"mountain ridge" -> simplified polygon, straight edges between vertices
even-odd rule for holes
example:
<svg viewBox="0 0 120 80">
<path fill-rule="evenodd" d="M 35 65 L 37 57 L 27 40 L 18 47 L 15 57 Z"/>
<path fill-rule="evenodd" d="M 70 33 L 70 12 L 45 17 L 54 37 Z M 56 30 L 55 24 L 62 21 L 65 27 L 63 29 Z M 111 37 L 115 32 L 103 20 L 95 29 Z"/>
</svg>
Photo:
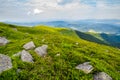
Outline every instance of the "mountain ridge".
<svg viewBox="0 0 120 80">
<path fill-rule="evenodd" d="M 87 32 L 92 29 L 93 30 L 100 33 L 105 33 L 116 34 L 120 34 L 120 23 L 119 25 L 120 21 L 120 20 L 113 20 L 115 19 L 108 20 L 110 19 L 106 20 L 105 19 L 101 20 L 97 19 L 99 20 L 95 19 L 97 20 L 92 19 L 94 20 L 90 19 L 87 19 L 89 20 L 84 20 L 70 21 L 56 21 L 58 20 L 54 21 L 50 21 L 38 22 L 40 21 L 34 22 L 26 22 L 28 23 L 22 22 L 6 22 L 8 23 L 20 25 L 32 26 L 39 25 L 44 25 L 58 27 L 63 27 L 76 29 L 80 31 Z"/>
</svg>

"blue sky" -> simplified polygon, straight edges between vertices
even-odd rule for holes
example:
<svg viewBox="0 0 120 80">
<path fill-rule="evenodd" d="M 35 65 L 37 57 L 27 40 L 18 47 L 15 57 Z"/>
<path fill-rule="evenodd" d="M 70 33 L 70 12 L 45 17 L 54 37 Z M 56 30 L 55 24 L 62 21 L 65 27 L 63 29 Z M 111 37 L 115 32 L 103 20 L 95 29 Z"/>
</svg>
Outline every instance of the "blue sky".
<svg viewBox="0 0 120 80">
<path fill-rule="evenodd" d="M 0 0 L 0 21 L 6 21 L 23 22 L 40 21 L 60 20 L 72 20 L 89 19 L 120 19 L 120 0 Z"/>
</svg>

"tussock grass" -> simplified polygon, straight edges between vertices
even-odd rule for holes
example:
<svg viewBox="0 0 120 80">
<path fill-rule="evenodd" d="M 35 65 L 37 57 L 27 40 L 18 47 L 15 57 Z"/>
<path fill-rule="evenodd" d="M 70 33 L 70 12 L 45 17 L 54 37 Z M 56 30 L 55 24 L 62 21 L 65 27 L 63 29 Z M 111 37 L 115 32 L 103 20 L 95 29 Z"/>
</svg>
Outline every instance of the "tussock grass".
<svg viewBox="0 0 120 80">
<path fill-rule="evenodd" d="M 4 36 L 11 41 L 10 42 L 10 43 L 4 46 L 0 46 L 0 53 L 7 55 L 8 55 L 12 58 L 13 68 L 9 70 L 3 72 L 0 76 L 0 80 L 93 80 L 93 75 L 97 72 L 103 71 L 110 75 L 113 79 L 114 80 L 120 80 L 120 55 L 120 51 L 119 49 L 91 42 L 86 41 L 78 37 L 76 33 L 72 30 L 71 29 L 59 28 L 54 28 L 46 26 L 27 27 L 23 27 L 5 24 L 4 23 L 0 23 L 0 36 Z M 34 51 L 35 50 L 29 50 L 30 54 L 32 55 L 34 59 L 34 63 L 30 63 L 22 62 L 20 59 L 20 57 L 13 57 L 13 53 L 14 54 L 22 50 L 23 50 L 23 45 L 29 41 L 33 41 L 37 47 L 43 45 L 43 44 L 47 44 L 49 46 L 48 49 L 48 55 L 44 58 L 39 57 Z M 75 69 L 75 65 L 76 66 L 81 63 L 90 61 L 93 66 L 94 66 L 94 70 L 89 74 L 85 74 L 81 71 Z M 16 31 L 12 28 L 15 28 L 19 31 Z M 56 54 L 60 54 L 60 56 L 56 56 Z M 20 72 L 17 72 L 18 69 L 20 69 Z"/>
</svg>

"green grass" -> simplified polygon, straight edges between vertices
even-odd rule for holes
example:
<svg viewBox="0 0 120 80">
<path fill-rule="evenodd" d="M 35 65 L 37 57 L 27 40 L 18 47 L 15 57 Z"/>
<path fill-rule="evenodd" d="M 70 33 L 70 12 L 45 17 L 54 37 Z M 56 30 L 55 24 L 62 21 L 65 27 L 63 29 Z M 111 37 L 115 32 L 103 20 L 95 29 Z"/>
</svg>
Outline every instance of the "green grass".
<svg viewBox="0 0 120 80">
<path fill-rule="evenodd" d="M 93 80 L 93 75 L 98 72 L 102 71 L 105 72 L 110 75 L 113 79 L 114 80 L 120 80 L 120 54 L 120 50 L 116 48 L 111 47 L 87 41 L 80 38 L 78 36 L 73 30 L 62 28 L 54 28 L 46 26 L 25 27 L 9 25 L 7 24 L 6 24 L 0 23 L 0 36 L 4 36 L 11 41 L 10 42 L 10 43 L 4 46 L 0 46 L 0 53 L 10 56 L 12 58 L 13 68 L 9 70 L 3 72 L 0 76 L 0 80 Z M 34 41 L 34 42 L 37 47 L 43 45 L 43 44 L 47 44 L 48 46 L 48 53 L 46 57 L 44 58 L 39 57 L 34 51 L 35 50 L 29 50 L 34 59 L 34 63 L 30 63 L 22 62 L 19 57 L 13 57 L 13 53 L 14 54 L 22 50 L 23 50 L 23 45 L 30 41 Z M 89 61 L 94 66 L 94 70 L 89 74 L 86 74 L 81 71 L 75 69 L 75 67 L 79 64 L 84 62 L 88 62 Z M 17 69 L 18 69 L 22 70 L 18 73 L 17 74 Z M 17 28 L 18 31 L 13 30 L 13 28 Z M 56 56 L 56 54 L 60 54 L 60 56 Z"/>
<path fill-rule="evenodd" d="M 115 47 L 116 47 L 120 48 L 120 35 L 113 34 L 99 33 L 92 33 L 88 32 L 87 34 L 90 36 L 92 36 L 98 39 L 99 40 L 100 40 L 108 45 Z M 99 42 L 95 41 L 93 42 L 97 42 L 97 43 Z M 87 38 L 89 38 L 88 36 Z"/>
</svg>

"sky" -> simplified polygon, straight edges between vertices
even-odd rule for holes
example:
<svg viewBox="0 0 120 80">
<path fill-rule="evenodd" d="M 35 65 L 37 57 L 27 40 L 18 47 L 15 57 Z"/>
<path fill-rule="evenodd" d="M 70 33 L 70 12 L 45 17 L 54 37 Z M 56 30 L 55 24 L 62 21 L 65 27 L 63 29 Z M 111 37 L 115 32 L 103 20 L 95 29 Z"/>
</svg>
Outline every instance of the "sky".
<svg viewBox="0 0 120 80">
<path fill-rule="evenodd" d="M 41 21 L 59 20 L 72 20 L 89 19 L 120 19 L 120 0 L 0 0 L 0 21 L 6 21 L 23 22 Z"/>
</svg>

